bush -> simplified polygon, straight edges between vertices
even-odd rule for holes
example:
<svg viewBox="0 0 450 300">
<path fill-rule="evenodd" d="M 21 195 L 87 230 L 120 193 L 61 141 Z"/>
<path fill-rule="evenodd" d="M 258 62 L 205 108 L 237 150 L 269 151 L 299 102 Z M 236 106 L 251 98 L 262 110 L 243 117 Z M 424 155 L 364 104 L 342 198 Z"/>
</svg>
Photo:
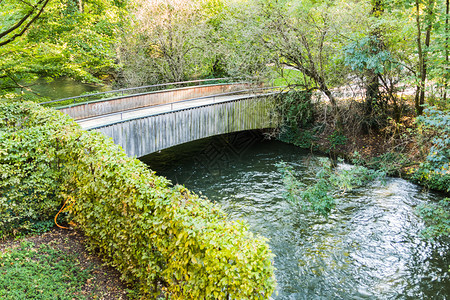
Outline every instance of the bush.
<svg viewBox="0 0 450 300">
<path fill-rule="evenodd" d="M 420 206 L 419 211 L 420 215 L 424 218 L 427 228 L 423 232 L 424 236 L 430 239 L 438 239 L 443 237 L 446 238 L 450 237 L 450 198 L 445 198 L 440 201 L 436 203 L 428 203 Z"/>
<path fill-rule="evenodd" d="M 90 246 L 109 258 L 112 265 L 122 272 L 122 278 L 137 285 L 143 295 L 156 297 L 162 290 L 173 299 L 266 299 L 273 293 L 275 283 L 271 259 L 272 255 L 264 237 L 252 235 L 245 224 L 240 222 L 231 222 L 218 206 L 180 186 L 171 187 L 165 178 L 157 176 L 136 159 L 127 157 L 121 148 L 100 133 L 83 131 L 56 112 L 27 103 L 1 107 L 14 111 L 12 118 L 20 113 L 30 126 L 38 126 L 49 121 L 55 129 L 48 136 L 57 143 L 48 146 L 47 152 L 56 155 L 57 164 L 49 164 L 60 168 L 50 173 L 49 188 L 57 183 L 59 187 L 53 188 L 47 196 L 54 194 L 67 202 L 68 211 L 73 219 L 89 238 Z M 2 198 L 13 203 L 17 198 L 9 200 L 3 190 L 12 189 L 20 183 L 21 177 L 11 186 L 2 186 Z M 38 170 L 36 177 L 46 177 L 48 173 Z M 37 199 L 43 203 L 49 201 L 43 196 Z M 23 206 L 27 199 L 14 205 Z M 2 155 L 9 156 L 8 148 Z M 41 148 L 35 145 L 35 152 Z M 0 211 L 2 219 L 5 211 Z"/>
<path fill-rule="evenodd" d="M 319 158 L 318 163 L 318 170 L 315 174 L 316 183 L 310 183 L 306 184 L 298 180 L 295 175 L 293 167 L 288 165 L 284 162 L 277 163 L 276 165 L 283 179 L 283 183 L 286 190 L 283 196 L 289 202 L 305 211 L 313 211 L 325 217 L 327 217 L 336 205 L 335 197 L 337 192 L 340 194 L 350 191 L 370 181 L 385 177 L 385 173 L 381 171 L 376 171 L 360 166 L 354 166 L 350 168 L 344 168 L 334 167 L 332 161 L 327 158 Z M 343 164 L 343 159 L 338 161 Z"/>
<path fill-rule="evenodd" d="M 450 192 L 450 111 L 439 111 L 432 107 L 424 109 L 424 115 L 416 118 L 423 135 L 427 135 L 431 136 L 432 142 L 429 152 L 425 160 L 413 174 L 413 179 L 429 188 L 446 192 Z"/>
<path fill-rule="evenodd" d="M 57 196 L 59 192 L 60 164 L 57 155 L 58 147 L 58 133 L 65 124 L 73 124 L 68 118 L 55 111 L 48 111 L 44 112 L 31 105 L 14 105 L 0 104 L 0 229 L 0 238 L 25 231 L 31 231 L 36 224 L 52 218 L 57 210 L 61 205 L 61 199 Z"/>
</svg>

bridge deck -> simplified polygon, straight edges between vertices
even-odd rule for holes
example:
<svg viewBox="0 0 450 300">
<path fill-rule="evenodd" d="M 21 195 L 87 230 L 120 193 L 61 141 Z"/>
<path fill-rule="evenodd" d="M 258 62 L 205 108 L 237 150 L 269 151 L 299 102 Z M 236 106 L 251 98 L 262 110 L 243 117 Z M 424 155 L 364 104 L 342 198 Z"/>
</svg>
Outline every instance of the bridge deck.
<svg viewBox="0 0 450 300">
<path fill-rule="evenodd" d="M 164 93 L 159 93 L 157 97 L 151 101 L 143 100 L 138 97 L 156 96 L 155 93 L 135 95 L 79 104 L 73 106 L 60 108 L 62 111 L 72 116 L 83 129 L 98 131 L 112 138 L 116 144 L 120 145 L 128 155 L 139 157 L 180 144 L 215 135 L 246 130 L 276 128 L 279 122 L 279 116 L 273 113 L 276 101 L 273 96 L 279 93 L 280 87 L 257 87 L 234 90 L 243 84 L 229 84 L 204 87 L 200 86 L 171 90 Z M 143 101 L 145 105 L 136 105 Z M 106 109 L 99 109 L 99 105 Z"/>
<path fill-rule="evenodd" d="M 77 123 L 84 129 L 89 130 L 113 124 L 143 117 L 167 113 L 187 109 L 204 106 L 236 100 L 249 98 L 257 95 L 255 94 L 246 94 L 242 95 L 223 95 L 211 96 L 194 99 L 180 101 L 167 104 L 157 105 L 139 109 L 126 110 L 119 113 L 115 113 L 103 115 L 102 116 L 77 120 Z"/>
</svg>

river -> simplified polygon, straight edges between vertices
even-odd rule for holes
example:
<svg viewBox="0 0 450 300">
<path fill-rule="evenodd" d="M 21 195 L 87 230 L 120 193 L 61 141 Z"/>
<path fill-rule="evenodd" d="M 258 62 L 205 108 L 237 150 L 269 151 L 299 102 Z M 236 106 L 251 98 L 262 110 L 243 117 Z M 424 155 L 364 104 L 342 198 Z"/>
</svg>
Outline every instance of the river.
<svg viewBox="0 0 450 300">
<path fill-rule="evenodd" d="M 270 239 L 269 244 L 275 256 L 274 261 L 278 286 L 273 299 L 450 299 L 450 241 L 432 244 L 421 238 L 420 233 L 425 225 L 415 210 L 420 204 L 441 199 L 440 195 L 422 191 L 421 187 L 399 178 L 388 178 L 383 182 L 376 181 L 338 197 L 336 207 L 328 218 L 321 217 L 313 213 L 306 213 L 287 202 L 282 195 L 285 190 L 281 176 L 275 164 L 281 160 L 294 167 L 297 177 L 306 183 L 314 181 L 319 156 L 291 145 L 272 140 L 263 140 L 259 134 L 251 132 L 210 138 L 178 146 L 141 159 L 160 175 L 168 177 L 174 184 L 178 183 L 219 203 L 232 219 L 246 220 L 250 225 L 250 230 Z"/>
<path fill-rule="evenodd" d="M 36 80 L 30 88 L 36 93 L 51 100 L 52 100 L 82 95 L 85 93 L 101 92 L 111 90 L 111 87 L 106 85 L 100 85 L 83 83 L 67 78 L 57 78 L 49 82 L 43 79 Z"/>
</svg>

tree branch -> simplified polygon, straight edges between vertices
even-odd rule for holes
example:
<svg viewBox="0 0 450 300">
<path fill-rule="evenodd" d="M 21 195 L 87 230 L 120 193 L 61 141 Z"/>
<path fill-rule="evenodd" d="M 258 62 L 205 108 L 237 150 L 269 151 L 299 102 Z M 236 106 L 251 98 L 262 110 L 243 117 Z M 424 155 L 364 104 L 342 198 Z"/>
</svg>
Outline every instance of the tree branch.
<svg viewBox="0 0 450 300">
<path fill-rule="evenodd" d="M 24 27 L 19 33 L 17 33 L 8 39 L 2 42 L 0 42 L 0 46 L 6 45 L 7 44 L 13 41 L 18 37 L 22 36 L 25 32 L 31 25 L 33 23 L 34 23 L 41 14 L 46 6 L 48 4 L 49 0 L 40 0 L 36 6 L 36 9 L 41 3 L 42 5 L 39 11 Z M 25 16 L 15 25 L 9 29 L 2 33 L 0 33 L 0 39 L 10 33 L 19 28 L 35 11 L 35 9 L 33 9 Z"/>
</svg>

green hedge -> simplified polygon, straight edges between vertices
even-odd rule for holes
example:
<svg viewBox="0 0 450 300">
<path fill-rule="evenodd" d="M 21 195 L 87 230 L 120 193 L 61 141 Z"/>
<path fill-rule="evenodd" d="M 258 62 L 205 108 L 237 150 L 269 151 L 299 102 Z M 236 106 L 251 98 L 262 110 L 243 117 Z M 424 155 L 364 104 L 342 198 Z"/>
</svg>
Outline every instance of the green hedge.
<svg viewBox="0 0 450 300">
<path fill-rule="evenodd" d="M 58 133 L 61 127 L 73 123 L 70 119 L 55 111 L 40 111 L 33 105 L 28 104 L 20 105 L 9 105 L 2 103 L 0 107 L 0 239 L 5 236 L 32 229 L 33 225 L 39 222 L 51 219 L 61 204 L 61 200 L 59 196 L 60 163 L 56 153 L 59 147 L 58 140 Z"/>
<path fill-rule="evenodd" d="M 173 299 L 266 299 L 273 293 L 275 282 L 273 274 L 272 255 L 264 237 L 252 235 L 244 223 L 230 221 L 218 206 L 180 186 L 171 187 L 169 181 L 152 173 L 145 165 L 136 159 L 127 157 L 121 148 L 99 133 L 83 131 L 66 117 L 48 109 L 41 108 L 31 103 L 18 104 L 0 104 L 2 113 L 2 127 L 12 128 L 1 133 L 1 140 L 12 140 L 19 123 L 24 132 L 48 130 L 40 135 L 44 141 L 25 148 L 2 146 L 1 155 L 2 168 L 11 168 L 22 155 L 21 150 L 39 153 L 48 158 L 47 167 L 36 170 L 36 177 L 46 178 L 42 186 L 49 185 L 45 193 L 40 190 L 18 188 L 26 176 L 20 176 L 1 186 L 0 195 L 3 203 L 20 207 L 33 205 L 39 208 L 41 204 L 55 212 L 63 200 L 68 202 L 68 210 L 73 220 L 89 238 L 90 246 L 98 250 L 109 259 L 112 265 L 121 271 L 124 279 L 137 285 L 144 296 L 155 298 L 162 290 Z M 11 213 L 3 205 L 0 218 Z M 9 198 L 13 190 L 18 196 Z M 53 201 L 47 198 L 54 194 Z"/>
</svg>

